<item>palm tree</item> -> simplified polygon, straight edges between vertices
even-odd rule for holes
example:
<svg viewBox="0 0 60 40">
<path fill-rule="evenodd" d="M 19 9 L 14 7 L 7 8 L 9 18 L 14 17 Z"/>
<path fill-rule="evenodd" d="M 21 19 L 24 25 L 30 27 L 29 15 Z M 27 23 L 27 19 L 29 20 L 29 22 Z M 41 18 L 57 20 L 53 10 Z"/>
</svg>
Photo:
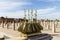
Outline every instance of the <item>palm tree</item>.
<svg viewBox="0 0 60 40">
<path fill-rule="evenodd" d="M 18 30 L 19 31 L 25 34 L 31 34 L 41 32 L 41 30 L 44 28 L 38 23 L 25 23 L 19 27 Z"/>
</svg>

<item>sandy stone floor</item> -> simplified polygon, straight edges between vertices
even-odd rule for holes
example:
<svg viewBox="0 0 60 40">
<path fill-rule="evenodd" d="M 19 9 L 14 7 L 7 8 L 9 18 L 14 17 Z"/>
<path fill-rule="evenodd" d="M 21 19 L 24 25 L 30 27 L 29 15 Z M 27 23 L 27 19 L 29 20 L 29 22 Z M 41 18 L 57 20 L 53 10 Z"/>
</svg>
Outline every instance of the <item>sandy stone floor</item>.
<svg viewBox="0 0 60 40">
<path fill-rule="evenodd" d="M 3 34 L 8 35 L 12 37 L 19 37 L 20 33 L 20 32 L 9 29 L 4 28 L 0 27 L 0 32 L 5 33 Z"/>
<path fill-rule="evenodd" d="M 46 33 L 51 34 L 53 38 L 51 39 L 54 40 L 60 40 L 60 33 L 54 33 L 50 30 L 43 30 L 42 33 Z"/>
<path fill-rule="evenodd" d="M 9 29 L 0 27 L 0 32 L 4 33 L 4 34 L 9 36 L 13 38 L 9 39 L 6 40 L 19 40 L 23 38 L 19 37 L 20 36 L 20 32 Z M 53 39 L 51 40 L 60 40 L 60 33 L 54 33 L 50 30 L 42 30 L 42 33 L 47 33 L 52 35 L 53 37 Z"/>
<path fill-rule="evenodd" d="M 53 36 L 53 39 L 51 40 L 60 40 L 60 37 L 58 36 Z"/>
</svg>

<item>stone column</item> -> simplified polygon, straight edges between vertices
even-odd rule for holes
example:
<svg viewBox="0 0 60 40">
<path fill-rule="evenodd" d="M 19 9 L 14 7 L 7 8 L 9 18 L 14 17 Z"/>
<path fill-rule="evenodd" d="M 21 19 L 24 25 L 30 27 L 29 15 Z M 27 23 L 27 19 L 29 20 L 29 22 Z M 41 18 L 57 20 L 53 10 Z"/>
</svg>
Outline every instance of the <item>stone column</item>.
<svg viewBox="0 0 60 40">
<path fill-rule="evenodd" d="M 55 33 L 55 22 L 53 22 L 52 28 L 52 32 Z"/>
<path fill-rule="evenodd" d="M 13 28 L 15 31 L 15 21 L 13 21 Z"/>
<path fill-rule="evenodd" d="M 2 21 L 2 26 L 4 29 L 4 21 Z"/>
<path fill-rule="evenodd" d="M 50 26 L 50 19 L 48 22 L 48 29 L 50 30 L 51 29 Z"/>
<path fill-rule="evenodd" d="M 9 23 L 7 21 L 7 29 L 9 29 Z"/>
</svg>

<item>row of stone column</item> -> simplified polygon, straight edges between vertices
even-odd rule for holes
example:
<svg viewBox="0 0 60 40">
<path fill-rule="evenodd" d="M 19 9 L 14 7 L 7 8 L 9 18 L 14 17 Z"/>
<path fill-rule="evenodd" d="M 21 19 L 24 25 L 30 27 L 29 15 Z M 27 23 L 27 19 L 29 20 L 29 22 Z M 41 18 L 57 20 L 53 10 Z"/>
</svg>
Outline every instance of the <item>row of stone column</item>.
<svg viewBox="0 0 60 40">
<path fill-rule="evenodd" d="M 55 32 L 57 26 L 58 27 L 59 26 L 59 22 L 57 21 L 40 21 L 40 23 L 43 27 L 43 30 L 53 30 L 51 31 Z"/>
<path fill-rule="evenodd" d="M 18 26 L 19 28 L 20 22 L 19 23 L 17 22 L 16 24 L 13 20 L 12 24 L 11 22 L 3 22 L 3 20 L 0 24 L 0 27 L 9 29 L 10 28 L 12 27 L 14 31 Z"/>
</svg>

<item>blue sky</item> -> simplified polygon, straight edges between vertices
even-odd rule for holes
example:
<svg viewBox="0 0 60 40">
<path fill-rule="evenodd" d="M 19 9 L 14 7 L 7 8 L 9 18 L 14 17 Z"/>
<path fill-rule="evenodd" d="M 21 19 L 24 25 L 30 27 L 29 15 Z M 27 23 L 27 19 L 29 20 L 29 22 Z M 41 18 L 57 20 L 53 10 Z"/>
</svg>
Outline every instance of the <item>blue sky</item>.
<svg viewBox="0 0 60 40">
<path fill-rule="evenodd" d="M 23 18 L 24 16 L 24 9 L 27 9 L 25 10 L 30 9 L 36 9 L 37 10 L 38 18 L 39 19 L 60 19 L 60 0 L 0 0 L 0 16 L 2 16 L 6 17 L 6 16 L 10 18 L 12 17 L 15 18 Z"/>
</svg>

